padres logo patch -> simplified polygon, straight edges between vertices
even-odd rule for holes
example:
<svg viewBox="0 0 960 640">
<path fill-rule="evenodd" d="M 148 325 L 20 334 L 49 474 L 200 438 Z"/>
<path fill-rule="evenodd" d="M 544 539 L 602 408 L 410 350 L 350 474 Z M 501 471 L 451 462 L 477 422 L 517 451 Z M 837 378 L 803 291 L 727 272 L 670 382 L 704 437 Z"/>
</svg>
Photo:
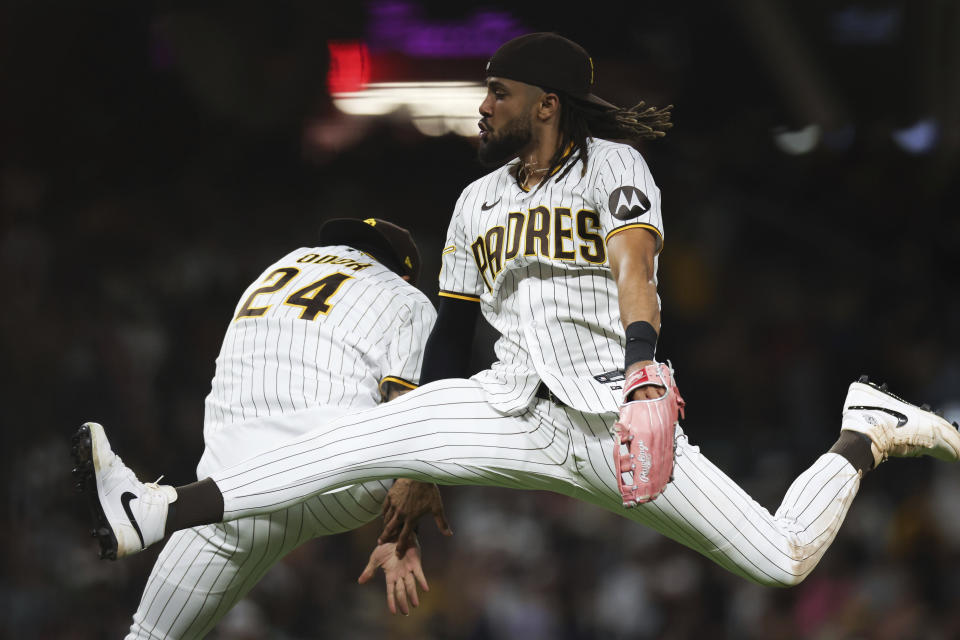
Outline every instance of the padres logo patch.
<svg viewBox="0 0 960 640">
<path fill-rule="evenodd" d="M 637 188 L 630 186 L 624 186 L 616 189 L 611 193 L 608 203 L 611 214 L 616 218 L 620 220 L 626 220 L 638 217 L 649 211 L 651 204 L 649 200 L 645 194 Z"/>
</svg>

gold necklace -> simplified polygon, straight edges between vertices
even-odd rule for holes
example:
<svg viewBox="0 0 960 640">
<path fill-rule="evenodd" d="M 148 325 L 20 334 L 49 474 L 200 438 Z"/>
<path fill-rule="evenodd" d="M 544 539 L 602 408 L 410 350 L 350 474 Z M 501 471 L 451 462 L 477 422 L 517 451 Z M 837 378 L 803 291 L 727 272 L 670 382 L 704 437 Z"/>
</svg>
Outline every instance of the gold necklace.
<svg viewBox="0 0 960 640">
<path fill-rule="evenodd" d="M 527 164 L 523 164 L 518 173 L 521 182 L 525 187 L 528 180 L 533 176 L 539 174 L 543 174 L 549 171 L 549 167 L 540 169 L 529 169 Z"/>
</svg>

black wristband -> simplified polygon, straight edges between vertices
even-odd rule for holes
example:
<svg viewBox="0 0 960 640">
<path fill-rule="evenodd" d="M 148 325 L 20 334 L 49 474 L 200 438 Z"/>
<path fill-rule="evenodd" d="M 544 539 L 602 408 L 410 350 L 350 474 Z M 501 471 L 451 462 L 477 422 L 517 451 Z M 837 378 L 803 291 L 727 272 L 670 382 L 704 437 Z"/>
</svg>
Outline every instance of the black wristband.
<svg viewBox="0 0 960 640">
<path fill-rule="evenodd" d="M 625 359 L 624 366 L 625 370 L 637 362 L 654 359 L 658 336 L 657 332 L 651 324 L 645 321 L 636 321 L 627 326 L 625 331 L 626 337 Z"/>
</svg>

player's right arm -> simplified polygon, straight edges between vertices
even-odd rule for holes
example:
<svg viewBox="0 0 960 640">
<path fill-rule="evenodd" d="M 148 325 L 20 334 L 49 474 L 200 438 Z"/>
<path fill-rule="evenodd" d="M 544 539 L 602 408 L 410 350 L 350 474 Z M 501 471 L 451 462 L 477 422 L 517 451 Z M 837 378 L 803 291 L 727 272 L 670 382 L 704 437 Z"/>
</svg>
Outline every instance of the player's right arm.
<svg viewBox="0 0 960 640">
<path fill-rule="evenodd" d="M 438 487 L 434 484 L 421 482 L 405 478 L 398 478 L 393 483 L 384 500 L 381 513 L 385 526 L 378 538 L 378 546 L 396 540 L 396 555 L 402 559 L 411 547 L 416 546 L 416 527 L 418 518 L 427 513 L 432 513 L 439 531 L 446 536 L 453 536 L 452 532 L 447 521 Z M 386 400 L 388 403 L 411 390 L 390 383 Z M 412 518 L 405 517 L 408 513 L 420 514 Z"/>
<path fill-rule="evenodd" d="M 468 217 L 465 204 L 476 201 L 471 195 L 476 187 L 475 182 L 461 194 L 449 226 L 441 257 L 441 269 L 439 277 L 439 295 L 438 316 L 426 345 L 422 378 L 424 384 L 442 379 L 467 377 L 473 373 L 470 369 L 470 359 L 477 318 L 480 312 L 480 298 L 486 287 L 473 257 L 470 235 L 467 231 Z"/>
<path fill-rule="evenodd" d="M 468 377 L 472 340 L 479 308 L 477 303 L 464 300 L 441 298 L 436 322 L 427 340 L 420 379 L 422 384 L 442 379 Z M 398 555 L 402 556 L 413 543 L 418 520 L 428 513 L 432 514 L 441 533 L 448 536 L 453 535 L 444 513 L 439 488 L 433 484 L 403 479 L 397 479 L 384 500 L 382 511 L 384 526 L 378 538 L 379 545 L 396 539 Z M 399 394 L 399 389 L 392 392 Z"/>
<path fill-rule="evenodd" d="M 400 503 L 410 494 L 423 496 L 426 502 L 425 511 L 433 512 L 442 533 L 451 535 L 436 486 L 401 478 L 396 480 L 389 491 L 383 505 L 384 523 L 398 522 L 396 529 L 402 531 L 398 539 L 396 531 L 388 536 L 386 530 L 381 535 L 358 582 L 362 584 L 370 580 L 379 566 L 384 573 L 389 611 L 395 614 L 398 609 L 406 616 L 409 612 L 409 605 L 418 606 L 417 584 L 425 591 L 429 589 L 422 570 L 420 550 L 413 524 L 407 526 L 391 511 L 392 505 Z M 398 314 L 399 331 L 388 349 L 379 387 L 383 401 L 390 402 L 409 392 L 417 386 L 425 352 L 425 336 L 433 324 L 435 313 L 431 304 L 421 293 L 409 297 L 403 306 L 405 313 Z"/>
<path fill-rule="evenodd" d="M 466 378 L 473 373 L 470 369 L 470 358 L 481 296 L 484 286 L 470 252 L 468 237 L 464 229 L 464 204 L 469 188 L 458 202 L 448 232 L 442 256 L 438 313 L 425 346 L 423 364 L 420 377 L 421 384 L 449 378 Z M 399 485 L 395 484 L 384 503 L 383 511 L 385 526 L 378 541 L 385 542 L 397 535 L 397 550 L 401 553 L 411 544 L 418 520 L 427 513 L 432 513 L 441 532 L 448 536 L 452 534 L 444 516 L 438 487 L 432 484 L 415 482 L 404 482 Z"/>
</svg>

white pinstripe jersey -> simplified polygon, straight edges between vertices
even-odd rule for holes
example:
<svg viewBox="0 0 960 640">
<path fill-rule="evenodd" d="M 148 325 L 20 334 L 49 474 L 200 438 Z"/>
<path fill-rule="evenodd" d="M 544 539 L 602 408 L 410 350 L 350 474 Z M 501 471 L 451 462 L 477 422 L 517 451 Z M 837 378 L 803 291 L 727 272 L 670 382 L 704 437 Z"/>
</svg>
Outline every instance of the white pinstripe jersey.
<svg viewBox="0 0 960 640">
<path fill-rule="evenodd" d="M 620 401 L 625 338 L 620 319 L 616 285 L 610 270 L 605 242 L 613 235 L 628 228 L 642 227 L 656 233 L 658 254 L 663 240 L 660 193 L 641 155 L 630 146 L 602 140 L 589 140 L 587 173 L 582 175 L 582 162 L 575 156 L 531 192 L 521 189 L 513 175 L 516 160 L 472 183 L 462 193 L 456 205 L 443 252 L 439 295 L 479 301 L 485 318 L 502 334 L 495 346 L 497 360 L 491 369 L 475 376 L 483 385 L 492 404 L 501 411 L 516 412 L 527 406 L 541 379 L 568 406 L 594 413 L 617 411 Z"/>
<path fill-rule="evenodd" d="M 424 345 L 437 313 L 426 296 L 369 255 L 344 245 L 297 249 L 266 269 L 245 291 L 236 308 L 217 360 L 211 391 L 206 398 L 204 428 L 207 435 L 242 420 L 324 406 L 358 409 L 373 407 L 381 401 L 381 387 L 388 381 L 415 388 L 422 363 Z"/>
</svg>

